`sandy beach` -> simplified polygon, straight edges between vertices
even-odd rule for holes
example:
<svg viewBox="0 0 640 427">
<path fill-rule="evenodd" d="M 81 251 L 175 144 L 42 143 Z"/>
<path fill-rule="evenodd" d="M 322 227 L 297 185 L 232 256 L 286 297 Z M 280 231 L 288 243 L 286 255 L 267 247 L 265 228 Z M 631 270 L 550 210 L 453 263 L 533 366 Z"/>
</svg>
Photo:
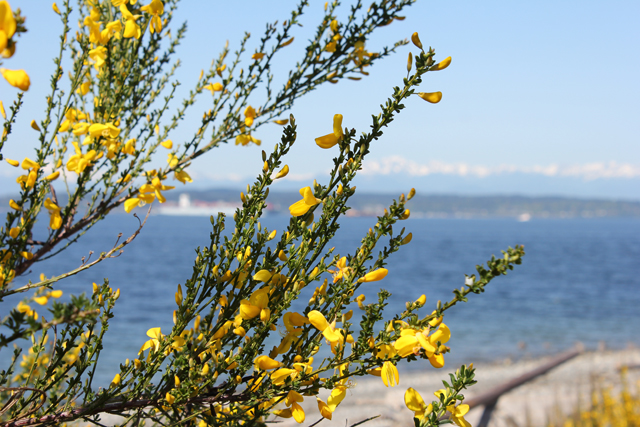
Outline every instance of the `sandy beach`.
<svg viewBox="0 0 640 427">
<path fill-rule="evenodd" d="M 574 410 L 580 401 L 584 404 L 595 381 L 604 386 L 620 390 L 620 368 L 624 366 L 630 367 L 627 376 L 628 382 L 634 391 L 640 386 L 640 348 L 629 348 L 624 350 L 587 351 L 501 396 L 491 416 L 490 427 L 540 427 L 548 425 L 548 418 L 560 410 L 568 414 Z M 359 378 L 356 386 L 348 390 L 347 396 L 334 413 L 332 420 L 323 419 L 320 425 L 342 427 L 347 427 L 378 414 L 379 417 L 364 423 L 368 427 L 413 426 L 413 413 L 404 406 L 404 392 L 410 387 L 416 389 L 427 402 L 434 399 L 433 392 L 442 388 L 442 380 L 448 380 L 448 373 L 455 370 L 456 366 L 446 366 L 439 371 L 427 365 L 424 371 L 400 372 L 400 384 L 395 387 L 386 387 L 378 377 Z M 476 378 L 479 382 L 464 393 L 466 399 L 470 399 L 523 374 L 527 373 L 547 363 L 557 355 L 514 362 L 509 360 L 476 365 Z M 302 404 L 307 418 L 299 425 L 293 419 L 269 418 L 270 422 L 281 427 L 308 426 L 321 419 L 315 397 L 307 397 Z M 485 408 L 480 406 L 471 410 L 464 418 L 476 427 Z M 111 415 L 102 416 L 106 426 L 121 423 L 120 417 Z M 326 401 L 327 392 L 323 392 L 320 397 Z"/>
<path fill-rule="evenodd" d="M 616 387 L 620 385 L 620 366 L 631 366 L 628 372 L 629 383 L 635 387 L 640 379 L 640 349 L 631 348 L 626 350 L 585 352 L 504 395 L 498 401 L 489 425 L 495 427 L 546 426 L 548 416 L 560 408 L 568 414 L 575 408 L 580 398 L 585 402 L 595 378 L 599 383 Z M 386 388 L 380 378 L 361 378 L 336 410 L 331 421 L 324 419 L 320 425 L 348 426 L 375 415 L 381 416 L 366 423 L 368 427 L 413 426 L 413 413 L 405 407 L 403 397 L 407 388 L 414 387 L 427 401 L 433 399 L 433 392 L 441 388 L 443 379 L 448 380 L 449 370 L 456 370 L 454 366 L 436 370 L 428 366 L 423 373 L 413 371 L 400 374 L 400 385 Z M 537 359 L 476 365 L 476 378 L 479 382 L 464 393 L 467 399 L 478 395 L 513 378 L 526 373 L 547 362 L 552 356 Z M 307 416 L 303 425 L 309 425 L 320 419 L 315 398 L 306 398 L 303 406 Z M 465 417 L 474 427 L 478 424 L 484 408 L 476 407 Z M 287 426 L 298 425 L 293 419 L 287 419 L 278 425 Z"/>
</svg>

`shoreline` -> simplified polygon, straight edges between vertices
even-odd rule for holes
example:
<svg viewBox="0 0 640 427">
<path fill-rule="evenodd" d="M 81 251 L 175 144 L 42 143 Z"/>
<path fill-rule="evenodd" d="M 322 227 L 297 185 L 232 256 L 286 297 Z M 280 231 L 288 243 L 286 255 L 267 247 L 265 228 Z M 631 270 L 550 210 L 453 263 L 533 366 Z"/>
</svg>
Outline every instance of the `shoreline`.
<svg viewBox="0 0 640 427">
<path fill-rule="evenodd" d="M 601 385 L 612 386 L 615 392 L 621 383 L 619 369 L 626 365 L 634 367 L 627 372 L 629 387 L 636 388 L 640 377 L 640 348 L 629 348 L 621 350 L 587 351 L 501 396 L 493 412 L 489 426 L 500 427 L 546 426 L 549 419 L 561 409 L 566 415 L 576 408 L 579 400 L 583 406 L 588 401 L 594 379 Z M 413 426 L 413 413 L 404 406 L 404 392 L 411 386 L 420 393 L 426 402 L 434 400 L 433 392 L 443 387 L 441 380 L 448 380 L 448 373 L 458 367 L 452 365 L 438 370 L 428 367 L 424 372 L 414 371 L 400 371 L 400 384 L 395 387 L 386 388 L 379 377 L 359 377 L 355 388 L 348 390 L 347 396 L 334 413 L 332 420 L 322 420 L 323 425 L 348 426 L 377 415 L 381 416 L 365 424 L 370 427 L 389 427 L 402 425 Z M 550 360 L 554 355 L 514 362 L 495 362 L 474 364 L 478 383 L 463 393 L 467 400 L 520 375 L 527 373 Z M 292 419 L 269 418 L 269 421 L 279 421 L 282 426 L 310 425 L 320 418 L 315 399 L 308 396 L 302 404 L 307 417 L 303 424 L 298 424 Z M 465 418 L 473 426 L 477 426 L 484 409 L 480 406 L 469 411 Z M 319 396 L 326 401 L 326 392 Z"/>
</svg>

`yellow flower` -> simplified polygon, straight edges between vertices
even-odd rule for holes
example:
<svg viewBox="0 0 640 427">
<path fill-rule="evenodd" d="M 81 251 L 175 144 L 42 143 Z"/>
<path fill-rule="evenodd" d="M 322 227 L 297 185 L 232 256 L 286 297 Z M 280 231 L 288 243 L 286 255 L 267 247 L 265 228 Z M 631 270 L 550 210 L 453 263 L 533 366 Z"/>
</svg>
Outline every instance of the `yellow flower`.
<svg viewBox="0 0 640 427">
<path fill-rule="evenodd" d="M 30 317 L 34 317 L 35 320 L 37 320 L 39 316 L 38 315 L 29 305 L 22 303 L 24 302 L 19 302 L 16 308 L 18 312 L 23 313 Z"/>
<path fill-rule="evenodd" d="M 339 30 L 340 25 L 338 21 L 335 19 L 333 20 L 332 20 L 330 24 L 330 28 L 333 33 L 337 33 Z"/>
<path fill-rule="evenodd" d="M 17 26 L 13 13 L 8 2 L 4 1 L 0 1 L 0 51 L 4 51 L 8 44 L 8 42 L 15 33 Z"/>
<path fill-rule="evenodd" d="M 269 287 L 264 287 L 253 292 L 249 300 L 241 300 L 239 311 L 241 318 L 246 320 L 254 318 L 260 315 L 262 321 L 264 321 L 263 317 L 266 317 L 266 312 L 269 301 Z"/>
<path fill-rule="evenodd" d="M 289 121 L 288 119 L 281 119 L 277 120 L 274 120 L 274 124 L 275 123 L 279 125 L 287 125 Z"/>
<path fill-rule="evenodd" d="M 221 83 L 217 82 L 215 83 L 208 83 L 210 84 L 204 86 L 203 88 L 208 90 L 211 91 L 212 95 L 216 93 L 215 92 L 221 91 L 223 90 L 223 86 Z"/>
<path fill-rule="evenodd" d="M 272 373 L 270 376 L 271 380 L 274 385 L 283 385 L 287 378 L 293 377 L 297 376 L 298 372 L 297 370 L 288 368 L 280 368 Z"/>
<path fill-rule="evenodd" d="M 322 313 L 316 310 L 308 312 L 308 318 L 311 324 L 317 329 L 322 332 L 323 336 L 332 344 L 338 343 L 342 343 L 344 339 L 340 329 L 336 329 L 333 325 L 328 322 Z"/>
<path fill-rule="evenodd" d="M 450 419 L 454 422 L 461 427 L 471 427 L 471 424 L 465 420 L 463 416 L 469 411 L 469 405 L 465 404 L 461 404 L 457 406 L 451 405 L 447 406 L 447 410 L 451 413 Z"/>
<path fill-rule="evenodd" d="M 186 171 L 182 170 L 183 171 L 175 171 L 174 174 L 174 178 L 184 184 L 193 182 L 192 178 L 189 175 Z"/>
<path fill-rule="evenodd" d="M 91 150 L 84 154 L 83 154 L 77 142 L 73 141 L 72 143 L 75 149 L 75 154 L 71 156 L 67 162 L 66 166 L 67 170 L 75 172 L 78 174 L 82 174 L 86 168 L 92 165 L 92 161 L 100 157 L 95 150 Z M 101 151 L 100 155 L 103 153 Z"/>
<path fill-rule="evenodd" d="M 150 30 L 152 34 L 155 32 L 160 33 L 162 29 L 162 21 L 159 15 L 162 15 L 164 11 L 163 3 L 159 0 L 151 0 L 153 1 L 149 4 L 141 7 L 141 10 L 147 12 L 152 15 L 150 23 Z"/>
<path fill-rule="evenodd" d="M 364 302 L 366 297 L 364 296 L 366 295 L 362 294 L 361 295 L 355 298 L 355 300 L 358 304 L 359 308 L 364 310 L 364 307 L 363 302 Z"/>
<path fill-rule="evenodd" d="M 116 385 L 120 384 L 121 380 L 120 374 L 116 374 L 114 377 L 114 378 L 111 383 L 111 386 L 118 386 Z"/>
<path fill-rule="evenodd" d="M 141 201 L 140 198 L 128 198 L 124 203 L 124 208 L 126 213 L 128 213 L 136 207 L 140 205 Z"/>
<path fill-rule="evenodd" d="M 437 71 L 442 70 L 446 68 L 450 65 L 451 61 L 451 57 L 448 57 L 446 58 L 437 64 L 436 64 L 429 69 L 429 71 Z"/>
<path fill-rule="evenodd" d="M 41 296 L 39 297 L 35 297 L 33 301 L 40 305 L 46 305 L 48 301 L 49 297 L 47 296 Z"/>
<path fill-rule="evenodd" d="M 101 137 L 115 139 L 120 133 L 122 131 L 111 122 L 107 123 L 95 123 L 90 125 L 87 130 L 91 137 L 92 138 L 97 138 Z"/>
<path fill-rule="evenodd" d="M 352 269 L 346 265 L 347 260 L 346 257 L 341 257 L 336 263 L 337 270 L 330 270 L 330 271 L 333 275 L 333 283 L 336 283 L 343 278 L 346 274 L 350 273 Z"/>
<path fill-rule="evenodd" d="M 411 39 L 414 45 L 420 49 L 422 50 L 423 48 L 423 46 L 420 40 L 419 36 L 417 32 L 414 32 L 411 37 Z"/>
<path fill-rule="evenodd" d="M 247 106 L 244 112 L 245 117 L 245 121 L 244 122 L 246 126 L 250 126 L 254 123 L 253 122 L 256 117 L 256 112 L 254 108 L 249 105 L 250 106 Z"/>
<path fill-rule="evenodd" d="M 429 325 L 432 327 L 435 327 L 441 324 L 443 319 L 443 316 L 440 316 L 429 321 Z M 436 314 L 436 313 L 435 309 L 431 314 L 432 315 Z"/>
<path fill-rule="evenodd" d="M 277 179 L 285 177 L 289 173 L 289 169 L 288 165 L 286 165 L 275 175 L 274 179 Z"/>
<path fill-rule="evenodd" d="M 427 93 L 425 92 L 422 92 L 418 93 L 419 98 L 420 97 L 424 100 L 431 103 L 439 103 L 442 98 L 442 93 L 440 92 Z"/>
<path fill-rule="evenodd" d="M 288 332 L 292 332 L 296 328 L 310 323 L 309 319 L 302 315 L 296 312 L 286 312 L 283 317 L 283 322 Z"/>
<path fill-rule="evenodd" d="M 161 181 L 158 177 L 154 177 L 151 184 L 143 184 L 140 188 L 141 197 L 143 194 L 153 193 L 160 203 L 165 203 L 166 199 L 160 191 L 170 190 L 176 188 L 173 186 L 167 186 L 163 185 Z"/>
<path fill-rule="evenodd" d="M 161 145 L 165 148 L 169 149 L 173 148 L 173 144 L 172 140 L 168 139 L 168 140 L 163 141 L 159 144 Z"/>
<path fill-rule="evenodd" d="M 406 392 L 404 398 L 406 407 L 414 412 L 414 416 L 419 419 L 424 417 L 428 415 L 432 412 L 433 408 L 432 404 L 427 405 L 424 401 L 420 394 L 413 388 L 409 388 Z"/>
<path fill-rule="evenodd" d="M 388 273 L 388 270 L 384 268 L 380 268 L 366 274 L 363 278 L 358 281 L 361 282 L 369 282 L 378 281 L 384 279 Z"/>
<path fill-rule="evenodd" d="M 175 168 L 179 163 L 179 158 L 172 153 L 170 153 L 168 154 L 167 163 L 168 163 L 170 168 Z"/>
<path fill-rule="evenodd" d="M 291 215 L 297 217 L 306 214 L 310 208 L 319 204 L 321 200 L 315 197 L 310 187 L 305 187 L 301 189 L 300 188 L 299 192 L 303 199 L 291 205 L 289 208 Z"/>
<path fill-rule="evenodd" d="M 319 398 L 317 397 L 318 410 L 323 418 L 331 420 L 332 418 L 332 411 L 328 404 L 324 402 Z"/>
<path fill-rule="evenodd" d="M 303 423 L 305 419 L 305 414 L 303 409 L 297 402 L 293 402 L 291 408 L 291 412 L 294 419 L 299 423 Z"/>
<path fill-rule="evenodd" d="M 410 243 L 412 239 L 412 234 L 410 231 L 403 239 L 400 244 L 403 245 Z"/>
<path fill-rule="evenodd" d="M 119 19 L 106 24 L 105 29 L 101 31 L 101 36 L 103 43 L 107 43 L 114 34 L 118 40 L 121 36 L 122 27 L 122 23 Z"/>
<path fill-rule="evenodd" d="M 435 354 L 430 357 L 429 356 L 429 361 L 433 367 L 438 369 L 444 367 L 445 363 L 443 354 Z"/>
<path fill-rule="evenodd" d="M 443 323 L 441 323 L 437 331 L 434 332 L 429 338 L 432 344 L 436 344 L 438 342 L 444 344 L 448 342 L 451 336 L 450 329 Z"/>
<path fill-rule="evenodd" d="M 44 201 L 44 206 L 48 211 L 50 215 L 50 227 L 52 230 L 56 230 L 60 228 L 62 224 L 62 218 L 60 214 L 60 208 L 56 204 L 52 202 L 50 198 L 46 198 L 45 203 Z"/>
<path fill-rule="evenodd" d="M 262 355 L 257 357 L 254 361 L 254 368 L 262 370 L 268 370 L 278 368 L 282 366 L 282 363 L 279 362 L 265 355 Z"/>
<path fill-rule="evenodd" d="M 52 173 L 45 177 L 45 180 L 51 181 L 55 180 L 59 177 L 60 173 L 60 171 L 56 171 Z"/>
<path fill-rule="evenodd" d="M 290 408 L 287 408 L 283 409 L 278 409 L 273 411 L 273 414 L 278 417 L 283 418 L 291 418 L 292 416 L 291 410 Z"/>
<path fill-rule="evenodd" d="M 139 354 L 150 348 L 151 348 L 155 351 L 159 350 L 160 344 L 160 340 L 163 336 L 161 333 L 161 328 L 157 327 L 158 328 L 152 328 L 147 331 L 147 336 L 151 338 L 150 340 L 146 341 L 140 349 Z"/>
<path fill-rule="evenodd" d="M 343 137 L 343 133 L 342 124 L 343 116 L 340 114 L 335 114 L 333 121 L 333 133 L 322 136 L 315 139 L 316 144 L 322 148 L 327 149 L 333 147 L 341 141 Z"/>
<path fill-rule="evenodd" d="M 25 158 L 22 163 L 21 165 L 22 169 L 27 170 L 32 169 L 36 170 L 39 168 L 39 164 L 28 158 Z"/>
<path fill-rule="evenodd" d="M 346 397 L 346 393 L 347 387 L 340 385 L 333 389 L 328 399 L 327 400 L 327 404 L 330 410 L 334 412 L 336 408 L 342 401 Z"/>
<path fill-rule="evenodd" d="M 252 59 L 260 61 L 258 60 L 261 60 L 265 55 L 265 54 L 260 52 L 257 52 L 252 55 Z"/>
<path fill-rule="evenodd" d="M 124 146 L 122 150 L 123 153 L 130 155 L 135 155 L 136 148 L 135 150 L 135 148 L 136 140 L 137 139 L 133 138 L 126 141 Z"/>
<path fill-rule="evenodd" d="M 89 28 L 89 42 L 96 44 L 105 44 L 100 30 L 100 10 L 93 8 L 90 13 L 90 16 L 85 17 L 83 21 L 83 25 Z"/>
<path fill-rule="evenodd" d="M 382 367 L 381 373 L 381 377 L 384 384 L 388 387 L 390 386 L 393 387 L 399 383 L 399 375 L 398 371 L 396 367 L 393 363 L 389 361 L 385 361 Z"/>
<path fill-rule="evenodd" d="M 94 62 L 94 69 L 98 70 L 105 64 L 107 53 L 107 48 L 103 46 L 99 46 L 89 51 L 89 56 Z"/>
<path fill-rule="evenodd" d="M 23 70 L 11 70 L 0 68 L 0 72 L 10 85 L 15 87 L 23 91 L 27 91 L 30 86 L 30 79 L 27 73 Z"/>
<path fill-rule="evenodd" d="M 142 33 L 140 27 L 136 22 L 140 15 L 134 15 L 127 9 L 126 4 L 122 3 L 119 8 L 125 20 L 126 20 L 124 34 L 122 35 L 126 38 L 134 38 L 139 39 Z"/>
<path fill-rule="evenodd" d="M 61 13 L 56 3 L 55 2 L 52 4 L 52 8 L 55 13 L 59 15 L 61 14 Z"/>
</svg>

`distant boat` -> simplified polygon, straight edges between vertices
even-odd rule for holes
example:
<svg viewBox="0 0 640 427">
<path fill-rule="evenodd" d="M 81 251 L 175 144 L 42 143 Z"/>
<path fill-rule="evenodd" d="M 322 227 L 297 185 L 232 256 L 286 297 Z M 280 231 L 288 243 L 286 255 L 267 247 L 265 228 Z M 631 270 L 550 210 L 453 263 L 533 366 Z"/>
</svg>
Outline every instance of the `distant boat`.
<svg viewBox="0 0 640 427">
<path fill-rule="evenodd" d="M 215 202 L 191 201 L 189 194 L 185 193 L 181 193 L 177 205 L 173 202 L 167 202 L 164 204 L 157 207 L 154 213 L 162 215 L 177 216 L 216 216 L 220 213 L 223 213 L 229 216 L 233 215 L 238 208 L 241 208 L 241 205 L 221 201 Z"/>
<path fill-rule="evenodd" d="M 522 213 L 524 214 L 520 214 L 517 219 L 520 222 L 527 222 L 531 220 L 531 215 L 528 213 Z"/>
</svg>

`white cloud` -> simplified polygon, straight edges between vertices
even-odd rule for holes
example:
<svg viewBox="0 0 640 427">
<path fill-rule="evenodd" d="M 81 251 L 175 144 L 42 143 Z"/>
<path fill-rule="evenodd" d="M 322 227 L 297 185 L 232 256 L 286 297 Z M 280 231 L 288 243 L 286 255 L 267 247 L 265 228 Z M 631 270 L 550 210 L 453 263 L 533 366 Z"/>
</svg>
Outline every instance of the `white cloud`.
<svg viewBox="0 0 640 427">
<path fill-rule="evenodd" d="M 575 177 L 590 180 L 606 178 L 640 178 L 640 165 L 634 165 L 629 163 L 605 162 L 598 162 L 582 164 L 566 165 L 551 164 L 547 165 L 521 166 L 504 164 L 495 166 L 472 165 L 465 163 L 449 163 L 438 161 L 432 161 L 426 164 L 421 164 L 400 156 L 393 156 L 380 160 L 366 160 L 362 171 L 363 175 L 378 175 L 407 174 L 411 176 L 423 176 L 439 174 L 446 175 L 484 177 L 496 175 L 519 173 L 557 177 Z"/>
</svg>

